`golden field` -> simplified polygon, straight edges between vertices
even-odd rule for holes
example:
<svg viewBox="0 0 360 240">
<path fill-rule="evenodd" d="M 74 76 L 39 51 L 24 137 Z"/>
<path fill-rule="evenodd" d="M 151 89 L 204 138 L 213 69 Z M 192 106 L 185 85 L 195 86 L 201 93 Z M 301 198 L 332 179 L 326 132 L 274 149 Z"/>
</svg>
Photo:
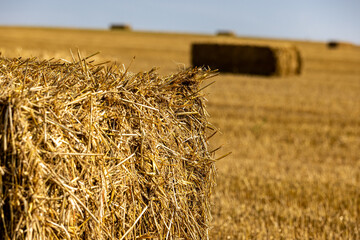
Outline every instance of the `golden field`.
<svg viewBox="0 0 360 240">
<path fill-rule="evenodd" d="M 293 44 L 299 48 L 303 58 L 304 67 L 301 75 L 278 78 L 227 74 L 221 74 L 213 79 L 215 83 L 206 89 L 208 102 L 207 107 L 211 121 L 221 132 L 212 139 L 212 148 L 221 147 L 216 156 L 232 152 L 229 156 L 218 161 L 217 185 L 213 193 L 213 218 L 210 239 L 360 239 L 360 46 L 341 46 L 337 49 L 328 49 L 325 43 L 298 41 L 247 38 L 231 38 L 222 36 L 94 30 L 31 28 L 0 27 L 0 52 L 7 57 L 18 57 L 63 58 L 71 61 L 70 48 L 75 54 L 78 48 L 84 56 L 100 51 L 95 58 L 99 62 L 109 60 L 125 64 L 133 72 L 147 71 L 154 67 L 159 67 L 160 74 L 169 74 L 190 66 L 190 47 L 192 42 L 213 41 L 265 44 Z"/>
</svg>

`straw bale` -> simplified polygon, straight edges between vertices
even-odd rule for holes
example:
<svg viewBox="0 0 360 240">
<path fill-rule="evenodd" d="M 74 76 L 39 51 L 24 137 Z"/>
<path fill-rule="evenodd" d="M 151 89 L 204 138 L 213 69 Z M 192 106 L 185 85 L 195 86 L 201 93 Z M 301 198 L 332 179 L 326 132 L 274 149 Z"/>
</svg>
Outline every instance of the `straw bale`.
<svg viewBox="0 0 360 240">
<path fill-rule="evenodd" d="M 217 69 L 222 72 L 249 74 L 271 76 L 283 76 L 296 74 L 300 74 L 302 65 L 300 53 L 295 47 L 289 46 L 290 47 L 283 46 L 279 47 L 261 46 L 236 44 L 214 43 L 194 43 L 192 46 L 192 66 L 207 66 L 213 69 Z"/>
<path fill-rule="evenodd" d="M 331 41 L 327 43 L 328 48 L 333 49 L 337 48 L 339 46 L 339 42 L 335 41 Z"/>
<path fill-rule="evenodd" d="M 219 30 L 216 35 L 219 36 L 223 36 L 234 37 L 236 36 L 235 32 L 228 30 Z"/>
<path fill-rule="evenodd" d="M 327 43 L 327 47 L 330 49 L 336 49 L 342 47 L 340 48 L 345 48 L 354 47 L 354 45 L 352 43 L 340 41 L 330 41 Z"/>
<path fill-rule="evenodd" d="M 127 31 L 131 31 L 132 29 L 131 25 L 127 24 L 112 24 L 110 27 L 111 30 L 118 30 Z"/>
<path fill-rule="evenodd" d="M 16 58 L 10 59 L 1 57 L 0 62 L 0 206 L 0 239 L 141 239 L 145 238 L 166 239 L 206 239 L 208 235 L 208 226 L 210 219 L 210 208 L 209 199 L 214 181 L 214 166 L 213 153 L 208 150 L 208 140 L 206 136 L 211 128 L 204 105 L 204 97 L 199 88 L 204 79 L 211 77 L 214 73 L 196 68 L 182 71 L 166 77 L 160 77 L 155 70 L 133 74 L 118 65 L 108 66 L 90 63 L 86 59 L 70 62 Z"/>
</svg>

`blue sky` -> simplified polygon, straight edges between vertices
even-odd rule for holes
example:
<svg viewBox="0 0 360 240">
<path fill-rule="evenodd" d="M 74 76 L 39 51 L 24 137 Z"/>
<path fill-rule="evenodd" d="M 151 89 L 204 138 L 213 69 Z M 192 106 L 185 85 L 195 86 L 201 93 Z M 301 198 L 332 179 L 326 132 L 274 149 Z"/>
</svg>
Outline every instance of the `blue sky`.
<svg viewBox="0 0 360 240">
<path fill-rule="evenodd" d="M 0 0 L 0 25 L 45 26 L 107 29 L 111 23 L 128 23 L 136 30 L 205 33 L 213 34 L 219 30 L 230 30 L 242 36 L 280 38 L 327 41 L 334 40 L 347 41 L 360 44 L 360 0 L 222 0 L 183 0 L 179 1 L 167 0 L 130 0 L 126 1 L 104 0 L 60 0 L 56 1 L 46 0 Z"/>
</svg>

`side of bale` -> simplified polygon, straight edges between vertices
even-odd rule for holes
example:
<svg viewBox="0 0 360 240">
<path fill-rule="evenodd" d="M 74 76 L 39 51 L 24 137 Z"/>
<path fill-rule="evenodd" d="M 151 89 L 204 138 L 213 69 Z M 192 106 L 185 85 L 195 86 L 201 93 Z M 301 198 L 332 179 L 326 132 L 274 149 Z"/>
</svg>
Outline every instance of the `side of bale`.
<svg viewBox="0 0 360 240">
<path fill-rule="evenodd" d="M 212 128 L 207 119 L 203 96 L 199 91 L 200 82 L 211 76 L 211 72 L 195 69 L 183 71 L 167 77 L 159 77 L 155 70 L 143 73 L 132 74 L 116 65 L 109 67 L 87 63 L 84 59 L 76 62 L 45 61 L 0 58 L 0 218 L 0 239 L 133 239 L 137 238 L 174 239 L 206 239 L 211 216 L 209 199 L 214 182 L 214 162 L 212 154 L 209 150 L 206 134 Z"/>
<path fill-rule="evenodd" d="M 222 72 L 237 73 L 270 76 L 280 76 L 300 74 L 301 70 L 301 57 L 299 51 L 294 47 L 278 47 L 262 46 L 248 45 L 230 44 L 208 43 L 193 43 L 191 51 L 192 58 L 191 60 L 193 66 L 208 66 L 213 69 L 218 69 Z"/>
<path fill-rule="evenodd" d="M 273 51 L 275 52 L 276 60 L 276 66 L 275 75 L 281 76 L 294 75 L 298 75 L 301 73 L 302 67 L 302 59 L 300 53 L 298 49 L 294 47 L 290 47 L 282 48 L 278 47 L 280 48 L 274 48 Z"/>
</svg>

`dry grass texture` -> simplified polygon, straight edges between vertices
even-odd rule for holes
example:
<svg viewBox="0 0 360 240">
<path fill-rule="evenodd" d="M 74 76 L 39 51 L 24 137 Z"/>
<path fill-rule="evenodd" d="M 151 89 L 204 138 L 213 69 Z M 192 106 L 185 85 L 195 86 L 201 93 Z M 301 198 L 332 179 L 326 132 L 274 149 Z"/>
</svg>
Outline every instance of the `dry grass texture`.
<svg viewBox="0 0 360 240">
<path fill-rule="evenodd" d="M 204 100 L 199 90 L 200 83 L 213 73 L 198 69 L 183 71 L 167 77 L 159 77 L 155 71 L 133 74 L 116 65 L 109 67 L 89 63 L 79 55 L 80 61 L 69 62 L 14 58 L 0 58 L 0 82 L 1 176 L 0 239 L 141 239 L 146 238 L 169 239 L 207 239 L 210 216 L 209 199 L 214 180 L 214 162 L 208 148 L 205 133 L 210 127 L 204 107 Z"/>
<path fill-rule="evenodd" d="M 222 72 L 238 73 L 259 75 L 272 76 L 283 76 L 299 74 L 301 73 L 301 59 L 299 51 L 294 47 L 276 47 L 249 45 L 231 44 L 219 43 L 194 43 L 192 46 L 192 66 L 208 66 L 213 69 L 218 69 Z"/>
</svg>

